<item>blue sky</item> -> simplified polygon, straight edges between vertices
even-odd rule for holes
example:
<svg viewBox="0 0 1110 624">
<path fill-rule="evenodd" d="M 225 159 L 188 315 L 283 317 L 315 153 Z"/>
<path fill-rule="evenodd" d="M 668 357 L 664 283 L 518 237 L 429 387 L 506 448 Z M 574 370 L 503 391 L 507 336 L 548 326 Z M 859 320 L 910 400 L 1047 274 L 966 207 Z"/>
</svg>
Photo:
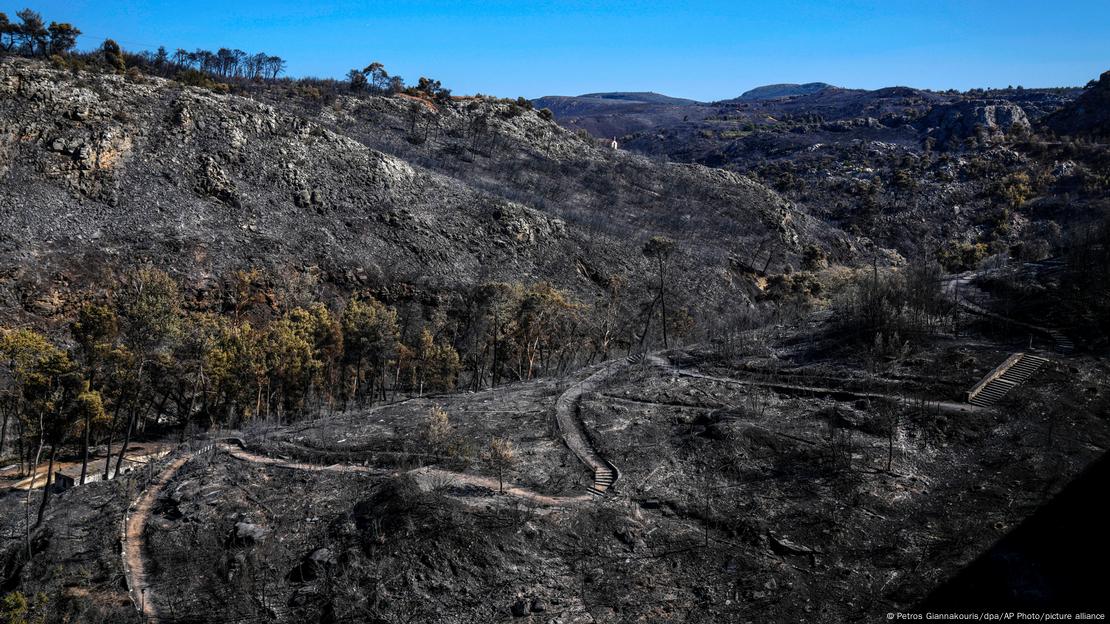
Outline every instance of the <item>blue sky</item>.
<svg viewBox="0 0 1110 624">
<path fill-rule="evenodd" d="M 423 1 L 200 0 L 128 2 L 120 0 L 0 0 L 0 10 L 12 15 L 25 5 L 41 12 L 46 20 L 70 21 L 86 33 L 79 44 L 86 49 L 111 36 L 127 49 L 236 47 L 252 52 L 261 50 L 287 58 L 291 75 L 342 76 L 347 70 L 379 59 L 389 71 L 414 82 L 421 74 L 435 78 L 456 92 L 528 97 L 616 90 L 649 90 L 702 100 L 727 99 L 761 83 L 822 81 L 860 89 L 902 85 L 931 88 L 1082 85 L 1110 67 L 1110 0 L 1088 1 L 963 0 L 787 2 L 705 1 L 672 2 L 547 0 Z"/>
</svg>

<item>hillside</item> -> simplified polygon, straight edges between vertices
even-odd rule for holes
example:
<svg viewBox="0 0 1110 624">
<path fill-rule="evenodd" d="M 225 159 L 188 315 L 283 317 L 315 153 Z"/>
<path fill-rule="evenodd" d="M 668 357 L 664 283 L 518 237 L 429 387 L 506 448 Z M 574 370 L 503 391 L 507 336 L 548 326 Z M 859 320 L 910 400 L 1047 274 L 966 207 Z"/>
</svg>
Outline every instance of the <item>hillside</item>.
<svg viewBox="0 0 1110 624">
<path fill-rule="evenodd" d="M 834 86 L 823 82 L 813 82 L 804 84 L 788 83 L 783 83 L 760 86 L 744 92 L 736 99 L 741 101 L 754 100 L 773 99 L 812 94 Z"/>
<path fill-rule="evenodd" d="M 716 115 L 638 132 L 620 139 L 625 148 L 674 161 L 697 163 L 743 173 L 760 179 L 815 215 L 846 230 L 866 232 L 881 245 L 896 249 L 904 256 L 945 253 L 965 245 L 985 244 L 995 253 L 1015 245 L 1044 248 L 1045 233 L 1074 219 L 1062 205 L 1062 196 L 1082 186 L 1084 200 L 1095 200 L 1100 194 L 1098 149 L 1081 157 L 1076 154 L 1046 154 L 1038 147 L 1025 144 L 1043 123 L 1051 123 L 1053 112 L 1069 105 L 1077 90 L 1009 90 L 961 94 L 928 92 L 903 86 L 869 91 L 827 88 L 815 93 L 783 99 L 718 104 Z M 1035 188 L 1023 189 L 1021 197 L 1008 196 L 1005 188 L 1025 179 L 1036 180 Z M 1023 204 L 1040 196 L 1037 208 Z"/>
<path fill-rule="evenodd" d="M 712 113 L 713 108 L 698 102 L 651 93 L 617 93 L 588 94 L 579 96 L 546 96 L 532 100 L 535 107 L 550 109 L 561 125 L 574 130 L 583 130 L 597 137 L 621 137 L 632 133 L 695 119 L 702 119 Z"/>
<path fill-rule="evenodd" d="M 1104 114 L 1110 71 L 1087 88 L 933 91 L 900 86 L 865 91 L 820 83 L 766 85 L 724 102 L 702 103 L 649 92 L 610 92 L 530 100 L 458 95 L 427 75 L 411 85 L 375 62 L 340 79 L 282 77 L 283 58 L 228 48 L 127 53 L 111 40 L 90 53 L 75 50 L 78 31 L 27 11 L 0 17 L 0 184 L 0 623 L 21 624 L 409 624 L 839 623 L 919 619 L 1005 619 L 1002 614 L 1105 612 L 1108 597 L 1096 569 L 1110 554 L 1098 514 L 1084 513 L 1110 480 L 1110 156 Z"/>
<path fill-rule="evenodd" d="M 566 381 L 542 380 L 474 393 L 422 398 L 287 426 L 263 426 L 180 448 L 131 513 L 142 522 L 124 541 L 127 568 L 98 523 L 120 526 L 136 481 L 96 483 L 68 491 L 58 499 L 34 545 L 40 556 L 18 570 L 22 587 L 53 595 L 52 612 L 71 621 L 128 621 L 199 622 L 230 616 L 247 621 L 391 621 L 401 612 L 412 622 L 532 621 L 710 623 L 738 619 L 829 624 L 915 610 L 917 605 L 1006 533 L 1039 530 L 1041 540 L 1069 547 L 1069 557 L 1095 561 L 1106 550 L 1070 533 L 1023 522 L 1110 445 L 1110 428 L 1102 412 L 1109 387 L 1104 364 L 1077 357 L 1051 367 L 995 410 L 946 402 L 1006 354 L 1001 346 L 979 342 L 986 325 L 971 321 L 959 337 L 938 338 L 911 359 L 876 374 L 851 356 L 821 362 L 822 341 L 790 330 L 764 333 L 766 351 L 727 356 L 715 351 L 685 349 L 592 367 Z M 552 422 L 565 409 L 575 414 L 594 449 L 621 472 L 603 497 L 588 493 L 594 475 L 577 460 Z M 1023 587 L 1046 606 L 1066 595 L 1074 608 L 1099 609 L 1101 589 L 1096 580 L 1072 568 L 1062 576 L 1033 576 Z M 474 447 L 495 434 L 510 440 L 517 453 L 501 494 L 497 471 Z M 0 496 L 0 527 L 17 535 L 20 496 Z M 438 408 L 450 416 L 445 440 L 428 442 L 425 416 Z M 1022 571 L 1038 563 L 1027 548 L 1008 551 Z M 1091 399 L 1062 405 L 1055 397 L 1083 392 Z M 1071 514 L 1065 528 L 1090 522 L 1083 514 Z M 829 322 L 805 329 L 826 338 Z M 935 361 L 960 361 L 960 367 L 937 369 Z M 133 609 L 119 578 L 135 591 Z M 930 396 L 929 404 L 893 396 Z"/>
<path fill-rule="evenodd" d="M 593 144 L 514 104 L 472 99 L 440 105 L 397 97 L 341 98 L 325 108 L 303 99 L 224 96 L 151 77 L 136 82 L 114 75 L 72 75 L 23 60 L 5 59 L 0 66 L 3 172 L 3 217 L 10 225 L 1 236 L 5 299 L 26 312 L 46 316 L 64 312 L 66 293 L 108 281 L 113 272 L 143 261 L 164 267 L 201 293 L 230 270 L 254 267 L 279 276 L 312 273 L 335 288 L 398 292 L 397 282 L 419 291 L 446 292 L 482 280 L 549 280 L 586 298 L 604 293 L 599 286 L 612 274 L 634 285 L 646 266 L 638 248 L 649 234 L 668 234 L 679 242 L 677 266 L 706 268 L 682 273 L 684 286 L 712 297 L 748 296 L 743 285 L 719 274 L 729 270 L 729 257 L 772 241 L 784 251 L 775 261 L 788 264 L 808 243 L 848 250 L 844 237 L 800 212 L 765 187 L 742 176 L 696 166 L 660 163 Z"/>
<path fill-rule="evenodd" d="M 1097 80 L 1072 102 L 1044 119 L 1043 125 L 1057 135 L 1073 137 L 1086 137 L 1104 141 L 1110 138 L 1110 71 L 1103 73 Z"/>
<path fill-rule="evenodd" d="M 684 106 L 691 106 L 700 103 L 694 100 L 673 97 L 653 92 L 604 92 L 600 93 L 590 93 L 577 96 L 578 99 L 597 99 L 618 102 L 633 103 L 662 104 Z"/>
</svg>

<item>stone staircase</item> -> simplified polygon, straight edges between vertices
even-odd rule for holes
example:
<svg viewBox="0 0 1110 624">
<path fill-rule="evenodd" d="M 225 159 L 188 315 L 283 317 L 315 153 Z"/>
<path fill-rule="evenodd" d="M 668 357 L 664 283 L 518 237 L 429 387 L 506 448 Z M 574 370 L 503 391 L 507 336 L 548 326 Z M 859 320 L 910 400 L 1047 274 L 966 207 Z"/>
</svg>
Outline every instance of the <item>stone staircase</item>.
<svg viewBox="0 0 1110 624">
<path fill-rule="evenodd" d="M 1060 331 L 1054 328 L 1046 328 L 1046 332 L 1053 341 L 1055 351 L 1063 355 L 1068 355 L 1073 352 L 1075 346 L 1072 340 Z"/>
<path fill-rule="evenodd" d="M 588 492 L 597 496 L 604 496 L 615 481 L 617 476 L 613 469 L 608 467 L 596 469 L 594 473 L 594 481 L 592 485 L 586 489 Z"/>
<path fill-rule="evenodd" d="M 620 476 L 619 470 L 610 462 L 602 458 L 591 445 L 578 413 L 580 397 L 587 393 L 596 391 L 607 377 L 627 364 L 617 360 L 608 363 L 586 378 L 572 385 L 560 395 L 556 402 L 556 422 L 568 447 L 593 473 L 593 481 L 587 488 L 587 492 L 598 497 L 606 495 Z M 631 363 L 633 355 L 625 359 Z"/>
<path fill-rule="evenodd" d="M 1037 325 L 1010 318 L 992 311 L 990 296 L 970 283 L 970 272 L 957 277 L 955 281 L 946 286 L 949 291 L 954 291 L 958 296 L 957 305 L 961 308 L 976 315 L 999 320 L 1015 326 L 1025 328 L 1043 336 L 1047 336 L 1053 343 L 1053 350 L 1057 353 L 1063 355 L 1071 355 L 1075 348 L 1075 343 L 1057 327 L 1048 325 Z M 1062 266 L 1058 261 L 1044 261 L 1045 270 L 1057 270 Z"/>
<path fill-rule="evenodd" d="M 989 407 L 995 404 L 1014 388 L 1028 380 L 1047 364 L 1048 360 L 1038 356 L 1022 353 L 1016 353 L 1009 356 L 1004 362 L 989 373 L 968 392 L 968 403 L 981 407 Z"/>
</svg>

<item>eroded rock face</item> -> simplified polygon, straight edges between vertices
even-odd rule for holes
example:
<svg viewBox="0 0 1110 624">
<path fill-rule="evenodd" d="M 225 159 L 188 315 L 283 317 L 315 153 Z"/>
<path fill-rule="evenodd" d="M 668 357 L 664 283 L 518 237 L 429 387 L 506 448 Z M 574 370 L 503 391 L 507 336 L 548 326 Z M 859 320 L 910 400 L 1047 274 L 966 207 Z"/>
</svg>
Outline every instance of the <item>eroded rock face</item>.
<svg viewBox="0 0 1110 624">
<path fill-rule="evenodd" d="M 468 98 L 419 108 L 413 123 L 411 101 L 390 97 L 340 98 L 321 109 L 262 93 L 255 99 L 219 94 L 156 78 L 133 81 L 120 76 L 58 71 L 40 62 L 6 57 L 0 61 L 0 212 L 6 226 L 0 237 L 0 274 L 13 273 L 15 286 L 32 284 L 56 290 L 58 275 L 74 287 L 111 283 L 117 271 L 142 263 L 170 269 L 186 289 L 200 290 L 215 277 L 250 267 L 281 276 L 312 268 L 322 281 L 337 288 L 431 294 L 485 281 L 550 282 L 584 300 L 603 296 L 612 276 L 638 288 L 648 263 L 639 251 L 649 235 L 662 234 L 678 240 L 674 288 L 706 298 L 745 299 L 745 282 L 734 280 L 726 262 L 705 268 L 706 259 L 773 247 L 771 272 L 794 263 L 806 245 L 831 246 L 843 235 L 749 177 L 702 166 L 666 163 L 595 145 L 535 113 L 492 98 Z M 0 299 L 16 295 L 0 283 Z M 588 259 L 591 272 L 578 271 L 581 259 Z"/>
<path fill-rule="evenodd" d="M 934 107 L 921 121 L 919 125 L 924 130 L 941 145 L 950 145 L 973 137 L 984 142 L 993 141 L 1013 132 L 1030 129 L 1030 123 L 1023 109 L 1015 104 L 999 101 L 980 101 L 963 101 L 952 104 Z"/>
<path fill-rule="evenodd" d="M 343 275 L 353 271 L 381 274 L 380 266 L 419 274 L 447 283 L 467 283 L 488 266 L 505 278 L 533 273 L 552 256 L 571 255 L 572 242 L 562 222 L 524 205 L 513 206 L 449 178 L 425 171 L 295 115 L 247 99 L 210 93 L 156 78 L 132 83 L 113 75 L 66 73 L 21 58 L 0 61 L 0 172 L 6 177 L 0 195 L 5 226 L 0 266 L 26 267 L 29 253 L 36 258 L 30 269 L 48 274 L 67 271 L 78 261 L 84 269 L 123 267 L 147 261 L 170 267 L 181 277 L 210 275 L 246 265 L 267 268 L 323 266 L 327 275 Z M 381 216 L 404 212 L 406 221 L 384 224 Z M 499 211 L 512 217 L 493 218 Z"/>
</svg>

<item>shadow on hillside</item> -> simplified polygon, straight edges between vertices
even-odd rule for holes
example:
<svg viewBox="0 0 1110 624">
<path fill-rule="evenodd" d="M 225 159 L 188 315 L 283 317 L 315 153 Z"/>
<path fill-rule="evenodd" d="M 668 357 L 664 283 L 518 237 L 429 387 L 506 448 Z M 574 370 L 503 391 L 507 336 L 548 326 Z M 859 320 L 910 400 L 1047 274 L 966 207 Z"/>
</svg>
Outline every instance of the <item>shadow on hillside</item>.
<svg viewBox="0 0 1110 624">
<path fill-rule="evenodd" d="M 1110 453 L 1099 459 L 1055 497 L 955 576 L 938 588 L 914 610 L 921 612 L 1000 611 L 1106 612 L 1110 605 L 1110 592 L 1107 588 L 1106 566 L 1110 560 L 1110 532 L 1101 506 L 1110 486 Z"/>
</svg>

